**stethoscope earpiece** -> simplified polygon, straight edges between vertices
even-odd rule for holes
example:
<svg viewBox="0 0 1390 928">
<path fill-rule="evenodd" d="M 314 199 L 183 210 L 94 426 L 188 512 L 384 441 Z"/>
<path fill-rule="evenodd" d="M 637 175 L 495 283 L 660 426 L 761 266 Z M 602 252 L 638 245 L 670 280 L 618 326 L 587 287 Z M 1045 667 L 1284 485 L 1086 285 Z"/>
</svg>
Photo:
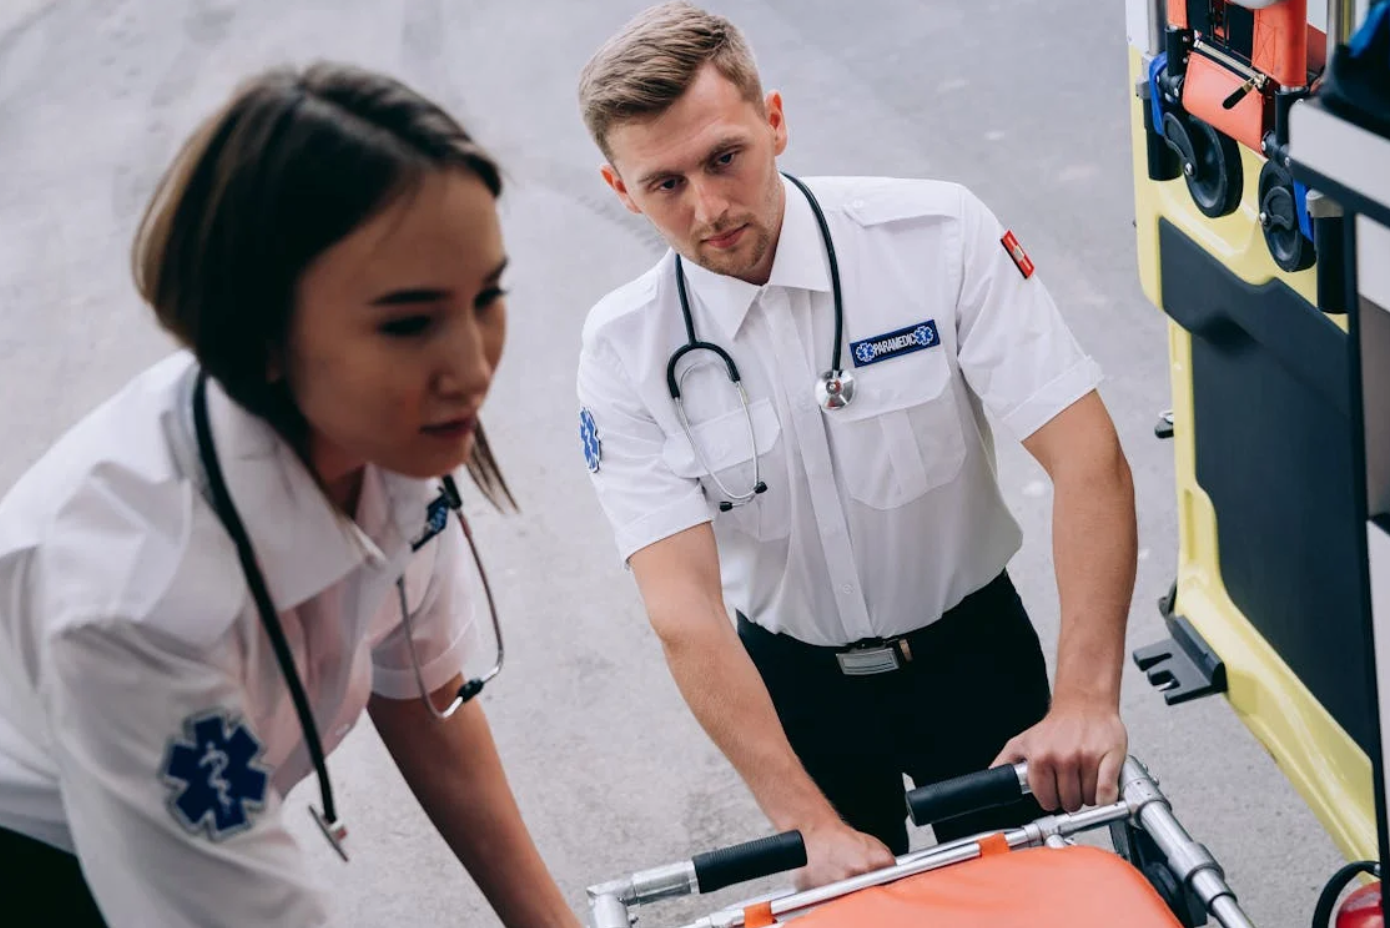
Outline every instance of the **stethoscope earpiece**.
<svg viewBox="0 0 1390 928">
<path fill-rule="evenodd" d="M 768 488 L 764 480 L 758 480 L 753 489 L 753 496 L 766 492 Z M 720 501 L 719 508 L 720 512 L 730 512 L 734 507 L 734 503 L 728 500 Z"/>
</svg>

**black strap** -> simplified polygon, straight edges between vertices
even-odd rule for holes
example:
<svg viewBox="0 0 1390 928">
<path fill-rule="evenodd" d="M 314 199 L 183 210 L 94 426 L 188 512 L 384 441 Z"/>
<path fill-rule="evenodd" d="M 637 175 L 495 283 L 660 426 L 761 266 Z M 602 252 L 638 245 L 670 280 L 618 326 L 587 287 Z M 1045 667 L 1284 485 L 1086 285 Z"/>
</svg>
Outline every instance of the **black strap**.
<svg viewBox="0 0 1390 928">
<path fill-rule="evenodd" d="M 319 734 L 283 629 L 266 588 L 263 575 L 257 564 L 248 536 L 228 492 L 214 445 L 209 424 L 206 395 L 206 371 L 199 370 L 193 400 L 195 426 L 201 461 L 207 476 L 215 510 L 236 545 L 244 574 L 257 605 L 262 623 L 275 651 L 277 660 L 290 691 L 294 705 L 319 782 L 324 816 L 329 824 L 336 823 L 337 818 Z"/>
</svg>

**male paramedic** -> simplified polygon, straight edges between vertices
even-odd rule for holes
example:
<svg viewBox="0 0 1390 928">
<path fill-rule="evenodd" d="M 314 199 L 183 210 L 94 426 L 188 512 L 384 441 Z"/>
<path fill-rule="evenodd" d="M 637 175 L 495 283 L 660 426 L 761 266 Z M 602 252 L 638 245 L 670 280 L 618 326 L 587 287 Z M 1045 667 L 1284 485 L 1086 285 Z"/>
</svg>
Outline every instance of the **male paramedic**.
<svg viewBox="0 0 1390 928">
<path fill-rule="evenodd" d="M 781 96 L 763 92 L 750 49 L 734 24 L 685 3 L 668 3 L 644 11 L 601 47 L 580 75 L 579 97 L 588 129 L 606 159 L 601 175 L 627 208 L 648 218 L 672 248 L 646 273 L 602 298 L 586 320 L 577 377 L 582 445 L 591 478 L 683 697 L 778 829 L 801 829 L 810 855 L 797 884 L 815 886 L 885 865 L 908 848 L 902 775 L 920 784 L 1026 758 L 1034 800 L 937 827 L 937 840 L 1018 823 L 1048 810 L 1114 801 L 1128 739 L 1118 711 L 1125 625 L 1136 571 L 1136 528 L 1130 472 L 1097 388 L 1100 370 L 1073 339 L 1019 242 L 967 188 L 933 180 L 784 177 L 775 163 L 789 141 Z M 1024 445 L 1048 473 L 1054 486 L 1053 549 L 1062 622 L 1053 689 L 1038 638 L 1005 569 L 1022 540 L 996 482 L 988 413 Z"/>
</svg>

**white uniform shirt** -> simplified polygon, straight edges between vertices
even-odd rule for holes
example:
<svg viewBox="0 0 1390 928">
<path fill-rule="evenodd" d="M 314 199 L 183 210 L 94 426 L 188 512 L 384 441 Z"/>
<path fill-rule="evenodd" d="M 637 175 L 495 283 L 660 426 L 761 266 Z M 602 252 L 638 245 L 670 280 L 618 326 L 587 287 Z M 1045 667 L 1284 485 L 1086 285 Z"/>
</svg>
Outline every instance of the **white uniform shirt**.
<svg viewBox="0 0 1390 928">
<path fill-rule="evenodd" d="M 313 769 L 293 704 L 230 538 L 194 480 L 202 479 L 192 423 L 190 357 L 181 352 L 147 370 L 63 437 L 0 502 L 0 825 L 80 854 L 86 879 L 112 926 L 320 925 L 329 915 L 280 816 L 283 794 Z M 393 698 L 418 698 L 394 582 L 404 573 L 424 682 L 432 690 L 461 670 L 471 634 L 472 607 L 456 577 L 465 564 L 466 543 L 453 524 L 411 556 L 410 541 L 422 535 L 434 485 L 368 468 L 355 523 L 336 514 L 290 447 L 263 421 L 238 407 L 209 379 L 209 420 L 227 486 L 250 538 L 315 716 L 326 755 L 344 739 L 374 692 Z"/>
<path fill-rule="evenodd" d="M 586 319 L 577 381 L 581 424 L 593 484 L 614 531 L 621 558 L 698 523 L 714 520 L 726 601 L 757 623 L 815 645 L 837 645 L 921 628 L 997 575 L 1020 546 L 1021 533 L 998 491 L 988 410 L 1020 441 L 1099 384 L 1100 368 L 1079 348 L 1026 256 L 1018 264 L 1003 243 L 1007 231 L 979 199 L 956 183 L 878 178 L 806 179 L 825 213 L 835 248 L 843 292 L 844 344 L 841 366 L 856 378 L 856 395 L 848 407 L 824 412 L 814 398 L 815 379 L 832 364 L 834 309 L 829 265 L 815 217 L 801 190 L 785 180 L 785 217 L 769 282 L 760 287 L 683 262 L 697 338 L 718 344 L 732 356 L 748 394 L 765 492 L 724 514 L 714 474 L 735 494 L 753 487 L 753 449 L 744 412 L 722 364 L 709 351 L 690 354 L 679 369 L 691 368 L 681 390 L 692 433 L 710 467 L 705 469 L 682 429 L 666 380 L 668 358 L 687 341 L 670 251 L 643 276 L 603 298 Z"/>
</svg>

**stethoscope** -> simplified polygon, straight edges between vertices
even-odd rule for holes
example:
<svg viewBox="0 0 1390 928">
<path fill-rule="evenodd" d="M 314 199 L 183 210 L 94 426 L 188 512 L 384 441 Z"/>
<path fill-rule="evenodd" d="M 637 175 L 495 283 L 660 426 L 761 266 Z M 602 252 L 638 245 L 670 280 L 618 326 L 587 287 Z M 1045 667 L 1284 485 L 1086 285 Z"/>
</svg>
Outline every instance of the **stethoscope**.
<svg viewBox="0 0 1390 928">
<path fill-rule="evenodd" d="M 321 739 L 283 629 L 258 566 L 248 536 L 227 489 L 211 434 L 206 399 L 206 372 L 199 369 L 193 399 L 194 422 L 200 458 L 206 474 L 214 508 L 235 543 L 245 577 L 257 605 L 262 624 L 272 644 L 278 664 L 288 686 L 296 712 L 319 783 L 322 811 L 309 807 L 309 811 L 331 846 L 346 861 L 346 825 L 336 812 Z M 446 710 L 436 709 L 426 688 L 416 652 L 403 575 L 395 583 L 409 651 L 420 697 L 436 719 L 446 719 L 482 691 L 485 684 L 501 672 L 504 653 L 500 627 L 492 594 L 467 521 L 462 512 L 462 498 L 451 476 L 441 477 L 441 495 L 427 507 L 426 532 L 412 542 L 412 553 L 446 528 L 450 510 L 456 515 L 479 573 L 490 612 L 498 652 L 493 667 L 481 677 L 465 681 Z"/>
<path fill-rule="evenodd" d="M 687 293 L 681 256 L 677 253 L 675 262 L 677 288 L 687 335 L 687 343 L 675 351 L 669 359 L 667 373 L 668 388 L 683 430 L 701 465 L 727 499 L 720 502 L 719 509 L 726 513 L 735 506 L 748 503 L 768 488 L 761 478 L 755 432 L 747 395 L 737 367 L 730 355 L 717 344 L 697 340 Z M 754 471 L 752 488 L 747 493 L 734 493 L 727 488 L 709 465 L 691 432 L 681 397 L 681 387 L 693 366 L 688 366 L 678 380 L 674 371 L 678 361 L 687 354 L 699 350 L 712 351 L 723 361 L 730 379 L 737 390 L 748 427 L 749 441 L 752 446 Z M 847 406 L 853 400 L 855 385 L 853 375 L 841 369 L 843 337 L 843 307 L 841 286 L 833 240 L 819 203 L 809 188 L 796 177 L 783 172 L 783 176 L 797 186 L 806 197 L 816 218 L 829 263 L 834 303 L 835 335 L 830 369 L 820 374 L 813 387 L 817 401 L 824 410 L 833 411 Z"/>
</svg>

